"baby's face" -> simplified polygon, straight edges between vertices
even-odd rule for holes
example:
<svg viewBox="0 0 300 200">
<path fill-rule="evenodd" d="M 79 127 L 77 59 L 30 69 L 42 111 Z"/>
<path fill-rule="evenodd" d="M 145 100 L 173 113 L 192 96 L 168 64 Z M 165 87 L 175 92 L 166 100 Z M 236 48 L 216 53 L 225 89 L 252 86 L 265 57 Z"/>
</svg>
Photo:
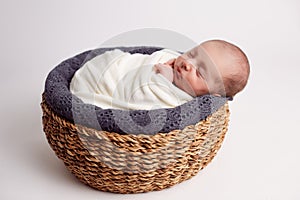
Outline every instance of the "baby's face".
<svg viewBox="0 0 300 200">
<path fill-rule="evenodd" d="M 229 62 L 232 62 L 230 55 L 227 54 L 222 51 L 214 46 L 205 44 L 201 44 L 185 53 L 177 58 L 174 63 L 174 84 L 181 89 L 193 96 L 200 96 L 206 94 L 216 94 L 220 91 L 220 87 L 224 87 L 223 83 L 222 78 L 228 74 L 228 69 L 224 66 L 228 66 Z"/>
</svg>

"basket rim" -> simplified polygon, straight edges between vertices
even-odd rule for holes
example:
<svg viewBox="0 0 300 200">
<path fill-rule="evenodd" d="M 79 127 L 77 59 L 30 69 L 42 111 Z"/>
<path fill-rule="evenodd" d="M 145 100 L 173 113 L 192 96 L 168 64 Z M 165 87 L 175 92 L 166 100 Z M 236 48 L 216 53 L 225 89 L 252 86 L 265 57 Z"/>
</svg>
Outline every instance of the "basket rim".
<svg viewBox="0 0 300 200">
<path fill-rule="evenodd" d="M 47 103 L 45 99 L 44 95 L 42 95 L 42 100 L 40 104 L 41 107 L 43 112 L 43 116 L 47 115 L 52 117 L 56 121 L 60 124 L 60 126 L 64 127 L 74 132 L 80 132 L 80 130 L 85 129 L 90 129 L 96 132 L 101 132 L 102 135 L 110 135 L 118 137 L 122 139 L 131 140 L 131 139 L 136 140 L 137 138 L 141 139 L 157 137 L 164 137 L 168 134 L 174 133 L 175 134 L 178 132 L 182 131 L 192 126 L 202 126 L 200 125 L 206 122 L 204 121 L 210 121 L 212 118 L 214 113 L 218 112 L 220 110 L 224 107 L 226 111 L 225 115 L 227 115 L 226 118 L 227 118 L 226 122 L 228 123 L 230 114 L 228 101 L 227 102 L 215 112 L 208 116 L 207 118 L 196 123 L 191 125 L 189 125 L 181 129 L 176 129 L 169 132 L 159 132 L 155 134 L 150 135 L 141 133 L 137 134 L 121 134 L 117 132 L 106 131 L 104 130 L 99 130 L 92 127 L 87 127 L 83 125 L 79 124 L 75 124 L 62 116 L 58 115 Z"/>
</svg>

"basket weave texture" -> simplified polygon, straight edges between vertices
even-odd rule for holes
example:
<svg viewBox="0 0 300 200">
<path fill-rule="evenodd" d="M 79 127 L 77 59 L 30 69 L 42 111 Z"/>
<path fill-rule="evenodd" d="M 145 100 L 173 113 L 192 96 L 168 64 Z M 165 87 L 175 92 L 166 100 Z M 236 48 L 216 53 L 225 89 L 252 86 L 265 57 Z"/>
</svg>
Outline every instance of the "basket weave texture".
<svg viewBox="0 0 300 200">
<path fill-rule="evenodd" d="M 197 174 L 199 170 L 203 169 L 215 156 L 221 145 L 228 128 L 229 114 L 228 102 L 226 103 L 210 116 L 194 125 L 190 125 L 181 130 L 174 130 L 167 133 L 158 133 L 153 135 L 137 134 L 128 134 L 122 135 L 118 133 L 98 130 L 81 125 L 72 123 L 55 113 L 49 106 L 44 97 L 41 104 L 43 113 L 43 129 L 46 134 L 47 139 L 51 147 L 59 158 L 62 159 L 67 168 L 81 181 L 90 186 L 99 190 L 117 193 L 138 193 L 164 189 L 191 178 Z"/>
</svg>

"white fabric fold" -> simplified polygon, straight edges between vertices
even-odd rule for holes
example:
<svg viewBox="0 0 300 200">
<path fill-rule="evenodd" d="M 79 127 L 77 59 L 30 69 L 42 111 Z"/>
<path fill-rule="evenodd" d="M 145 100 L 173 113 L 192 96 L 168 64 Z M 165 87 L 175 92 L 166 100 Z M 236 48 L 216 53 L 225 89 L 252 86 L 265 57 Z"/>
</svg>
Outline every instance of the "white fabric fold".
<svg viewBox="0 0 300 200">
<path fill-rule="evenodd" d="M 127 110 L 147 110 L 161 108 L 169 108 L 178 106 L 192 99 L 190 95 L 178 88 L 160 74 L 157 74 L 153 68 L 156 63 L 163 63 L 180 55 L 180 54 L 174 51 L 167 49 L 155 52 L 150 55 L 138 54 L 140 53 L 133 54 L 127 53 L 120 50 L 116 49 L 97 56 L 86 63 L 75 73 L 71 81 L 70 87 L 70 91 L 85 103 L 93 104 L 102 108 L 111 108 Z"/>
</svg>

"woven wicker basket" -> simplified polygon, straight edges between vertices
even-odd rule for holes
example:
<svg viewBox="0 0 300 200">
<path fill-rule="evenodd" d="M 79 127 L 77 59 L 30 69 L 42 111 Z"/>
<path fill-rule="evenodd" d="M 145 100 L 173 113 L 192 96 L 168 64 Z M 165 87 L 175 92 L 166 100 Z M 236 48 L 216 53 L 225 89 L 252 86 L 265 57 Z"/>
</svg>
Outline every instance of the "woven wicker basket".
<svg viewBox="0 0 300 200">
<path fill-rule="evenodd" d="M 43 99 L 41 104 L 43 113 L 43 129 L 46 134 L 47 139 L 51 147 L 59 158 L 62 159 L 67 168 L 81 181 L 90 186 L 99 190 L 117 193 L 138 193 L 164 189 L 188 179 L 194 176 L 202 169 L 213 159 L 221 145 L 228 128 L 229 114 L 228 104 L 227 102 L 211 115 L 195 124 L 187 126 L 182 129 L 173 130 L 167 133 L 159 133 L 151 135 L 139 134 L 122 134 L 89 128 L 85 126 L 71 122 L 58 114 L 53 110 L 43 95 Z"/>
</svg>

